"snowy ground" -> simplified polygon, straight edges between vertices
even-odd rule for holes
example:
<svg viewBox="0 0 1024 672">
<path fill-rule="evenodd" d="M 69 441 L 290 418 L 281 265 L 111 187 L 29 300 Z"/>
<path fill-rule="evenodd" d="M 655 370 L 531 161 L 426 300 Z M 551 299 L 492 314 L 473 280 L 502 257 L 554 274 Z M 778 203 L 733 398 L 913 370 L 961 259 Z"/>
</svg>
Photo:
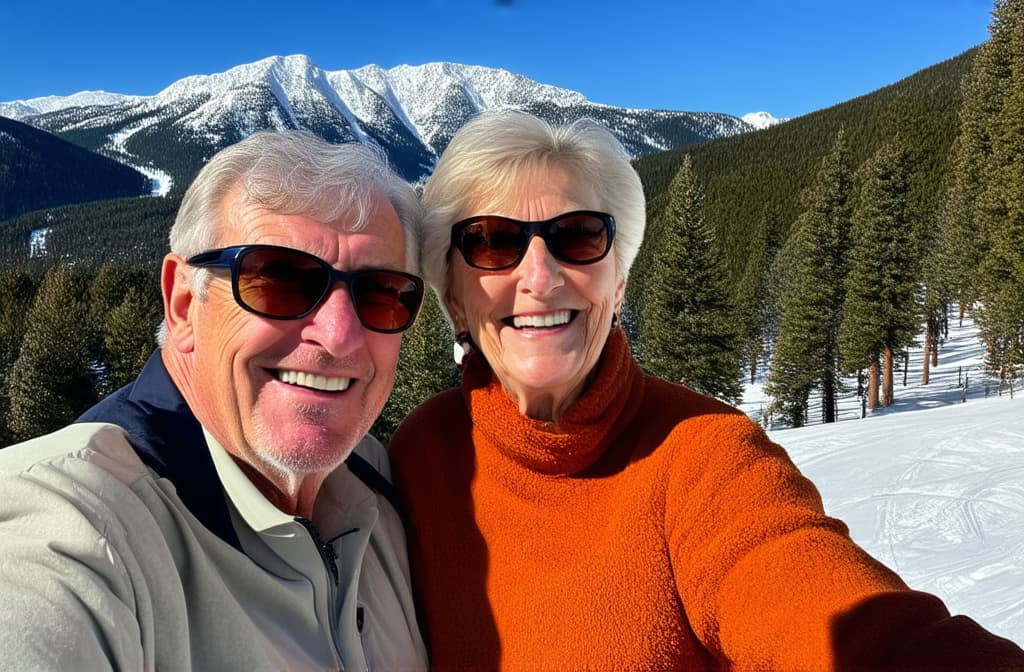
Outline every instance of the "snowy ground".
<svg viewBox="0 0 1024 672">
<path fill-rule="evenodd" d="M 839 423 L 770 431 L 772 438 L 785 447 L 801 470 L 820 488 L 827 512 L 847 522 L 855 541 L 902 576 L 911 587 L 941 596 L 953 613 L 967 614 L 992 632 L 1024 645 L 1024 384 L 1019 380 L 1011 400 L 1007 390 L 999 397 L 993 381 L 987 381 L 979 368 L 983 351 L 972 322 L 966 319 L 962 328 L 954 321 L 928 386 L 920 386 L 922 349 L 912 350 L 905 387 L 901 371 L 895 388 L 895 405 L 860 420 L 861 406 L 854 392 L 843 397 Z M 765 404 L 760 385 L 751 385 L 741 406 L 756 418 Z M 968 381 L 966 401 L 960 384 L 966 374 Z"/>
</svg>

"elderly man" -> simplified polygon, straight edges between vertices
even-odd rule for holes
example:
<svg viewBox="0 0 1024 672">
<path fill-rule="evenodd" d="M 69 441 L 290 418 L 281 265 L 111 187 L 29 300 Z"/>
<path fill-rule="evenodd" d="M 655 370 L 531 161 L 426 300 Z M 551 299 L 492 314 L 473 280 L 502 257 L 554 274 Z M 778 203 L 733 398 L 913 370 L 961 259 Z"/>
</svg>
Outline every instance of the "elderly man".
<svg viewBox="0 0 1024 672">
<path fill-rule="evenodd" d="M 359 144 L 331 145 L 303 132 L 257 134 L 220 152 L 204 167 L 184 197 L 161 270 L 165 315 L 160 346 L 135 382 L 104 400 L 66 429 L 0 451 L 0 663 L 19 669 L 226 670 L 425 669 L 426 655 L 415 617 L 401 520 L 390 496 L 389 468 L 382 445 L 366 434 L 392 389 L 402 331 L 412 324 L 422 300 L 423 282 L 408 272 L 416 262 L 418 204 L 413 190 L 389 171 L 376 153 Z"/>
</svg>

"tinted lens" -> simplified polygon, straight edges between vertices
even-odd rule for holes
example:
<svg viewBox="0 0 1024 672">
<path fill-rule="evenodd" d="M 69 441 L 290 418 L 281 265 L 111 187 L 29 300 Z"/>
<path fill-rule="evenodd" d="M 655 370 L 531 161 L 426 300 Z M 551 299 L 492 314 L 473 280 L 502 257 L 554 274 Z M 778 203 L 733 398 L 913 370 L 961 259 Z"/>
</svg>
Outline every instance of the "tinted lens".
<svg viewBox="0 0 1024 672">
<path fill-rule="evenodd" d="M 252 310 L 274 317 L 295 317 L 311 309 L 325 293 L 330 279 L 330 271 L 324 264 L 313 257 L 284 249 L 257 248 L 245 252 L 239 261 L 238 274 L 238 293 L 241 301 Z"/>
<path fill-rule="evenodd" d="M 408 327 L 416 315 L 422 296 L 421 288 L 409 278 L 401 274 L 387 271 L 364 271 L 355 273 L 351 285 L 352 298 L 359 318 L 367 328 L 384 332 L 400 331 Z"/>
<path fill-rule="evenodd" d="M 546 238 L 549 249 L 555 257 L 566 262 L 587 263 L 599 259 L 607 252 L 609 244 L 608 229 L 605 220 L 595 214 L 575 213 L 559 218 L 555 223 L 555 229 L 552 235 Z"/>
<path fill-rule="evenodd" d="M 470 224 L 462 230 L 462 250 L 468 263 L 479 268 L 492 269 L 506 267 L 515 263 L 526 246 L 527 237 L 520 222 L 499 217 L 486 217 Z"/>
<path fill-rule="evenodd" d="M 467 263 L 477 268 L 488 270 L 501 270 L 515 266 L 521 259 L 527 248 L 532 235 L 541 235 L 553 257 L 561 261 L 573 264 L 589 264 L 600 260 L 608 253 L 611 244 L 613 221 L 609 215 L 588 211 L 579 211 L 565 214 L 545 222 L 524 222 L 500 216 L 479 216 L 456 224 L 453 230 L 453 242 L 462 252 Z"/>
</svg>

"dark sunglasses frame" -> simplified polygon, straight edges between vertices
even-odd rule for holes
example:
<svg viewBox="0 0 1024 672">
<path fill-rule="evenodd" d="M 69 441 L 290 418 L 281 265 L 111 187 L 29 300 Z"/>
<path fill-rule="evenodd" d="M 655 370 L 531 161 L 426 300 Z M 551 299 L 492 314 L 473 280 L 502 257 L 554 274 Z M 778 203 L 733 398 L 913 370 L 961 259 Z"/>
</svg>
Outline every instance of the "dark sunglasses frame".
<svg viewBox="0 0 1024 672">
<path fill-rule="evenodd" d="M 512 268 L 521 262 L 534 236 L 540 236 L 544 241 L 549 251 L 556 260 L 573 265 L 588 265 L 601 261 L 611 249 L 616 230 L 614 217 L 607 213 L 588 210 L 578 210 L 564 213 L 545 221 L 529 222 L 496 215 L 479 215 L 462 220 L 454 224 L 451 229 L 451 244 L 449 249 L 457 248 L 469 266 L 482 270 L 497 271 Z M 470 259 L 470 251 L 467 249 L 465 231 L 470 225 L 486 220 L 497 220 L 518 225 L 525 236 L 512 262 L 498 266 L 481 266 Z M 559 231 L 559 222 L 575 216 L 593 216 L 603 223 L 607 235 L 605 249 L 596 257 L 579 260 L 563 257 L 553 244 Z"/>
<path fill-rule="evenodd" d="M 186 263 L 192 266 L 204 268 L 228 268 L 231 272 L 231 284 L 233 296 L 237 304 L 246 311 L 266 318 L 282 320 L 295 320 L 308 316 L 324 302 L 338 282 L 345 284 L 360 322 L 366 329 L 380 333 L 396 333 L 406 330 L 413 324 L 422 304 L 424 289 L 423 280 L 417 276 L 406 272 L 389 269 L 362 269 L 354 271 L 344 271 L 336 269 L 322 259 L 305 251 L 274 245 L 251 244 L 214 249 L 197 254 L 187 259 Z M 239 277 L 243 260 L 250 253 L 263 250 L 276 251 L 311 261 L 326 272 L 327 281 L 320 294 L 306 310 L 295 314 L 279 315 L 260 311 L 247 304 L 242 298 L 239 286 Z M 383 329 L 367 324 L 361 312 L 354 286 L 362 279 L 378 273 L 385 273 L 403 278 L 415 285 L 414 304 L 405 304 L 410 312 L 409 320 L 396 329 Z"/>
</svg>

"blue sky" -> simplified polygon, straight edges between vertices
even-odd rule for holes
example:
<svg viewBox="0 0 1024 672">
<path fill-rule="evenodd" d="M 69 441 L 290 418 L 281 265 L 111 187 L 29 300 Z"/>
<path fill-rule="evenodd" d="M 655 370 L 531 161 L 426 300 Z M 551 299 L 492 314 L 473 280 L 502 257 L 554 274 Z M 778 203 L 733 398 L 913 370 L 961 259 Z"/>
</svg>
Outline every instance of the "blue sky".
<svg viewBox="0 0 1024 672">
<path fill-rule="evenodd" d="M 593 101 L 627 107 L 722 112 L 738 115 L 763 109 L 779 117 L 799 116 L 872 91 L 960 53 L 987 40 L 992 0 L 648 0 L 347 0 L 281 2 L 219 0 L 155 2 L 143 0 L 1 0 L 0 17 L 0 102 L 97 90 L 151 96 L 186 75 L 215 73 L 272 55 L 307 54 L 324 70 L 352 69 L 371 63 L 386 67 L 448 61 L 508 69 L 542 82 L 579 91 Z"/>
</svg>

